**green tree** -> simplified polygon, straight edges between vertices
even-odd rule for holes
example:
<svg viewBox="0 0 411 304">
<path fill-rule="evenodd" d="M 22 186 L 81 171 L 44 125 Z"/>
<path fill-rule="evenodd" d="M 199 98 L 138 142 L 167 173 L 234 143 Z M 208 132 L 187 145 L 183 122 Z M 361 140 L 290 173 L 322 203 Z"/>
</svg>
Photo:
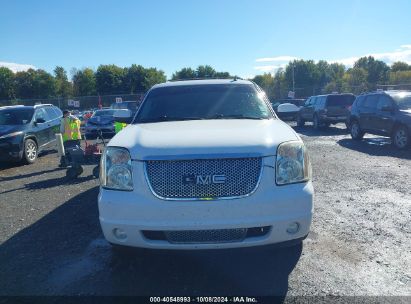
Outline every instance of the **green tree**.
<svg viewBox="0 0 411 304">
<path fill-rule="evenodd" d="M 398 61 L 399 62 L 394 62 L 391 67 L 391 71 L 394 72 L 403 71 L 407 71 L 411 70 L 411 65 L 408 64 L 404 62 Z"/>
<path fill-rule="evenodd" d="M 274 92 L 275 88 L 274 83 L 274 77 L 269 73 L 265 73 L 262 75 L 256 75 L 252 80 L 259 86 L 264 90 L 268 97 L 268 98 L 273 99 L 275 98 L 275 94 Z"/>
<path fill-rule="evenodd" d="M 145 91 L 150 89 L 153 85 L 160 83 L 162 83 L 166 81 L 166 77 L 163 71 L 162 70 L 158 70 L 155 68 L 149 68 L 145 70 L 145 74 L 144 83 L 143 88 L 144 86 Z"/>
<path fill-rule="evenodd" d="M 389 78 L 389 84 L 407 84 L 411 83 L 411 70 L 406 70 L 408 71 L 403 71 L 391 72 Z"/>
<path fill-rule="evenodd" d="M 16 98 L 48 98 L 56 96 L 56 91 L 55 80 L 53 76 L 45 71 L 40 69 L 36 70 L 32 69 L 25 71 L 15 73 L 14 85 L 16 93 Z"/>
<path fill-rule="evenodd" d="M 60 66 L 56 66 L 54 70 L 55 79 L 56 85 L 56 92 L 57 96 L 62 97 L 68 97 L 72 95 L 72 85 L 68 80 L 67 73 L 64 68 Z"/>
<path fill-rule="evenodd" d="M 180 70 L 175 72 L 172 76 L 172 80 L 177 80 L 192 79 L 196 78 L 196 71 L 190 68 L 183 68 Z"/>
<path fill-rule="evenodd" d="M 359 68 L 365 70 L 367 73 L 367 86 L 371 89 L 375 89 L 377 84 L 386 82 L 388 79 L 388 73 L 390 69 L 386 63 L 382 61 L 378 60 L 371 56 L 363 57 L 357 60 L 354 64 L 354 68 Z"/>
<path fill-rule="evenodd" d="M 200 65 L 196 70 L 196 77 L 199 78 L 215 78 L 216 76 L 216 70 L 210 66 L 208 65 Z"/>
<path fill-rule="evenodd" d="M 113 65 L 100 65 L 95 73 L 97 93 L 101 94 L 110 94 L 123 93 L 124 91 L 123 81 L 124 75 L 124 69 L 112 64 Z"/>
<path fill-rule="evenodd" d="M 12 99 L 14 96 L 14 88 L 13 86 L 14 76 L 13 72 L 9 69 L 5 67 L 0 67 L 0 100 L 5 100 Z"/>
<path fill-rule="evenodd" d="M 141 92 L 145 91 L 145 84 L 146 70 L 143 66 L 134 64 L 129 67 L 130 68 L 125 68 L 123 82 L 123 86 L 125 91 L 130 93 L 132 94 L 137 92 Z"/>
<path fill-rule="evenodd" d="M 89 68 L 85 68 L 81 70 L 74 70 L 72 71 L 73 77 L 72 76 L 73 88 L 73 92 L 75 96 L 87 96 L 96 95 L 96 81 L 95 74 L 93 70 Z"/>
<path fill-rule="evenodd" d="M 288 64 L 285 70 L 285 76 L 288 86 L 289 90 L 292 90 L 293 84 L 293 66 L 294 68 L 294 77 L 296 92 L 296 96 L 310 96 L 319 88 L 319 84 L 320 74 L 318 70 L 317 66 L 313 60 L 294 60 L 292 63 Z"/>
<path fill-rule="evenodd" d="M 343 86 L 342 91 L 347 92 L 351 92 L 355 94 L 359 94 L 365 91 L 369 90 L 367 83 L 368 74 L 366 70 L 363 68 L 356 67 L 349 69 L 345 74 L 343 80 Z"/>
</svg>

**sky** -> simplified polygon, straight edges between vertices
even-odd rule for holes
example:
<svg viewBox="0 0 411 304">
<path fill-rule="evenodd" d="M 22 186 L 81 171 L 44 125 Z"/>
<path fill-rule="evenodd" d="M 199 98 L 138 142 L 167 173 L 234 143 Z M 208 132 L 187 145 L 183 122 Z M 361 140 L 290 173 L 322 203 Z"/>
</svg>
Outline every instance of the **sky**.
<svg viewBox="0 0 411 304">
<path fill-rule="evenodd" d="M 209 64 L 219 71 L 224 71 L 247 78 L 266 72 L 274 72 L 295 58 L 302 59 L 324 60 L 343 63 L 348 66 L 361 56 L 371 55 L 390 64 L 398 60 L 411 63 L 411 0 L 343 0 L 285 0 L 281 1 L 271 0 L 116 0 L 59 0 L 0 0 L 0 66 L 7 66 L 14 71 L 25 70 L 31 67 L 43 69 L 51 73 L 58 64 L 66 69 L 90 67 L 95 69 L 101 64 L 114 64 L 124 67 L 134 63 L 163 70 L 168 77 L 181 68 Z"/>
</svg>

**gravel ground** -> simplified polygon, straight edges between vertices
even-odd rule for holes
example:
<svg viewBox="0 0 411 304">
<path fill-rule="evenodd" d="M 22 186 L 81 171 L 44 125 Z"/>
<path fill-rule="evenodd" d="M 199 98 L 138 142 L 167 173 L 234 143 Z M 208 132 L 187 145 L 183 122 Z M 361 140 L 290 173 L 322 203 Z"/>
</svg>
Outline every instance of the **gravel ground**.
<svg viewBox="0 0 411 304">
<path fill-rule="evenodd" d="M 34 165 L 26 166 L 1 165 L 0 171 L 0 295 L 215 295 L 278 295 L 283 296 L 306 295 L 411 296 L 411 151 L 398 151 L 391 147 L 387 138 L 369 137 L 360 142 L 352 141 L 341 125 L 320 132 L 308 127 L 296 129 L 307 145 L 312 159 L 316 197 L 312 231 L 303 244 L 292 249 L 277 249 L 269 247 L 211 251 L 132 251 L 125 255 L 114 254 L 104 239 L 99 226 L 97 205 L 98 181 L 91 177 L 92 166 L 87 166 L 81 178 L 74 183 L 66 180 L 64 170 L 57 169 L 58 160 L 55 151 L 42 155 Z"/>
</svg>

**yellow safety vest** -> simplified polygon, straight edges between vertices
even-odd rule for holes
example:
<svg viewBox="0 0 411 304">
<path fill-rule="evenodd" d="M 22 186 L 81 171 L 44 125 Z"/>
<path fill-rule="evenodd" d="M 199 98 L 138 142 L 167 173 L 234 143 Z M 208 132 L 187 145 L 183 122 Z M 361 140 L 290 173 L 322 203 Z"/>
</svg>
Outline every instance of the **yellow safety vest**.
<svg viewBox="0 0 411 304">
<path fill-rule="evenodd" d="M 121 130 L 127 126 L 127 124 L 125 123 L 119 122 L 115 122 L 115 132 L 116 134 L 120 132 Z"/>
<path fill-rule="evenodd" d="M 63 119 L 65 120 L 63 121 L 64 125 L 63 141 L 73 140 L 77 140 L 81 139 L 81 135 L 80 128 L 81 123 L 80 120 L 68 117 Z"/>
</svg>

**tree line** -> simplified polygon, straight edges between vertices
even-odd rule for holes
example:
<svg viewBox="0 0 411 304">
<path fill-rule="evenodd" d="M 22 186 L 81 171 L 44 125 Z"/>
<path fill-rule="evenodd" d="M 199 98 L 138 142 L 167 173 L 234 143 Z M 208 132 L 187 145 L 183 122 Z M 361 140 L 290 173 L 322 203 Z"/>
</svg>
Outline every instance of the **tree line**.
<svg viewBox="0 0 411 304">
<path fill-rule="evenodd" d="M 76 69 L 71 70 L 72 78 L 68 78 L 67 72 L 62 66 L 57 66 L 51 74 L 41 69 L 32 69 L 14 73 L 6 67 L 0 67 L 0 100 L 60 98 L 84 96 L 139 93 L 147 91 L 152 85 L 166 81 L 165 72 L 156 68 L 147 68 L 135 64 L 124 68 L 114 65 L 101 65 L 95 70 L 90 68 Z M 255 76 L 252 80 L 262 87 L 271 99 L 277 99 L 286 97 L 289 91 L 295 88 L 297 97 L 304 97 L 322 93 L 339 92 L 350 92 L 356 94 L 366 91 L 375 90 L 378 85 L 387 84 L 392 85 L 396 84 L 411 83 L 411 66 L 403 62 L 396 62 L 390 66 L 383 62 L 370 56 L 358 59 L 351 68 L 347 69 L 344 65 L 337 63 L 329 63 L 323 60 L 316 62 L 312 60 L 295 60 L 291 62 L 283 69 L 279 69 L 274 74 L 268 73 Z M 234 77 L 228 72 L 220 72 L 208 65 L 201 65 L 194 69 L 186 67 L 173 73 L 171 80 L 179 80 L 201 78 L 229 78 Z"/>
</svg>

